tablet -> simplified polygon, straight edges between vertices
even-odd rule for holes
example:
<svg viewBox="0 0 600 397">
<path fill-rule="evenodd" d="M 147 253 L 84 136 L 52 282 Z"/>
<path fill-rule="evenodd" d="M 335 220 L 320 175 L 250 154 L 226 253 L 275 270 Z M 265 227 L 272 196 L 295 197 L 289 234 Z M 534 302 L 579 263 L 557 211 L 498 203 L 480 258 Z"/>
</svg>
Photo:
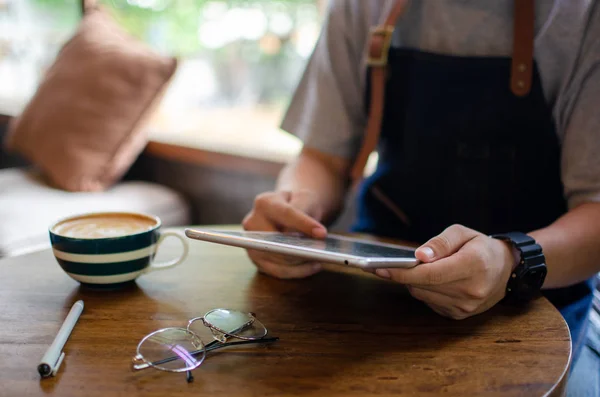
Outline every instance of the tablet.
<svg viewBox="0 0 600 397">
<path fill-rule="evenodd" d="M 377 242 L 334 235 L 329 235 L 323 239 L 316 239 L 295 233 L 263 232 L 233 231 L 198 229 L 187 228 L 185 232 L 186 236 L 193 239 L 250 249 L 263 251 L 299 257 L 324 263 L 332 263 L 363 268 L 408 268 L 416 265 L 420 262 L 415 258 L 415 251 L 412 247 Z"/>
</svg>

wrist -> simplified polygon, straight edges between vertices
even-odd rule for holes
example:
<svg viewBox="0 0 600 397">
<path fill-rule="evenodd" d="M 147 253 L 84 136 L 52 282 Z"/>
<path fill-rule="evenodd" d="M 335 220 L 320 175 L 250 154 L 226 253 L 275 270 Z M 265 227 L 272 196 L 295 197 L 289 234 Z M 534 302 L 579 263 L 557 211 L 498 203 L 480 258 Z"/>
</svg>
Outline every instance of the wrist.
<svg viewBox="0 0 600 397">
<path fill-rule="evenodd" d="M 511 272 L 514 271 L 519 264 L 521 259 L 521 255 L 517 248 L 509 241 L 497 239 L 495 240 L 503 246 L 503 254 L 504 252 L 503 259 L 504 257 L 503 263 L 509 268 Z"/>
<path fill-rule="evenodd" d="M 507 242 L 503 243 L 507 244 L 510 250 L 510 258 L 512 262 L 511 263 L 511 271 L 514 271 L 519 264 L 521 260 L 521 254 L 517 248 L 514 245 Z"/>
</svg>

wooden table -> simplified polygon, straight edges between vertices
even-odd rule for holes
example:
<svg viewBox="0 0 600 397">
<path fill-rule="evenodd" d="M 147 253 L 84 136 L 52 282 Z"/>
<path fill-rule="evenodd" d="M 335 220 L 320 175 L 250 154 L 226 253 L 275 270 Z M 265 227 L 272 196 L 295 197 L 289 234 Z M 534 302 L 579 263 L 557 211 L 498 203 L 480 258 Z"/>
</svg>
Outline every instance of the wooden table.
<svg viewBox="0 0 600 397">
<path fill-rule="evenodd" d="M 525 396 L 559 395 L 563 393 L 569 368 L 571 347 L 568 328 L 557 310 L 545 299 L 537 299 L 526 311 L 497 307 L 484 314 L 461 321 L 442 318 L 409 296 L 400 286 L 366 273 L 332 266 L 312 278 L 293 281 L 279 280 L 257 273 L 242 249 L 190 240 L 190 255 L 185 263 L 176 268 L 144 275 L 131 288 L 115 291 L 88 290 L 68 277 L 58 266 L 49 250 L 0 261 L 0 396 L 156 396 L 165 397 L 203 395 L 218 397 L 291 395 L 298 396 Z M 170 326 L 185 326 L 186 320 L 218 307 L 252 311 L 280 340 L 269 345 L 228 347 L 209 354 L 203 365 L 194 371 L 195 382 L 187 384 L 184 375 L 150 369 L 132 373 L 130 363 L 140 339 L 153 330 Z M 76 299 L 84 299 L 85 309 L 65 348 L 66 358 L 56 378 L 40 379 L 35 368 Z M 167 240 L 161 255 L 175 254 L 178 243 Z M 202 336 L 205 342 L 211 341 L 207 334 Z"/>
</svg>

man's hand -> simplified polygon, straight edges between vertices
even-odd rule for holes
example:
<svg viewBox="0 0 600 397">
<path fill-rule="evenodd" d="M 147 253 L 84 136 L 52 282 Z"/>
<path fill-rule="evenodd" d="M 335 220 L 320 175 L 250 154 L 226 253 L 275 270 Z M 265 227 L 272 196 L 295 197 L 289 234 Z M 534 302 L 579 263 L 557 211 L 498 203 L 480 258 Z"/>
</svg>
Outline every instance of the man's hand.
<svg viewBox="0 0 600 397">
<path fill-rule="evenodd" d="M 503 298 L 508 280 L 516 262 L 510 245 L 500 240 L 491 238 L 474 230 L 458 225 L 453 225 L 417 249 L 416 256 L 422 263 L 411 269 L 377 269 L 376 274 L 384 278 L 389 278 L 399 283 L 407 285 L 412 296 L 422 301 L 439 314 L 455 319 L 463 319 L 488 310 Z"/>
<path fill-rule="evenodd" d="M 318 203 L 317 197 L 313 192 L 305 190 L 291 191 L 284 191 L 263 193 L 256 197 L 253 208 L 249 214 L 245 217 L 242 224 L 245 230 L 252 231 L 259 231 L 300 232 L 308 236 L 316 238 L 324 238 L 327 234 L 327 229 L 320 222 L 324 212 Z M 248 250 L 248 255 L 261 272 L 280 278 L 301 278 L 310 276 L 322 270 L 320 264 L 299 258 L 290 257 L 253 250 Z"/>
</svg>

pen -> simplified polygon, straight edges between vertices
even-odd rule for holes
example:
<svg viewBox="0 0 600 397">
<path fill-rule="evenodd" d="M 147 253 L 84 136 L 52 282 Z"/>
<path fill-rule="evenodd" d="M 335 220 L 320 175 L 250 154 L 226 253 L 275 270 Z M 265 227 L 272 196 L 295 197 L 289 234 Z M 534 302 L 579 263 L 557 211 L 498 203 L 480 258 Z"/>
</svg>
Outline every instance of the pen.
<svg viewBox="0 0 600 397">
<path fill-rule="evenodd" d="M 55 376 L 63 360 L 65 355 L 62 350 L 84 308 L 84 304 L 81 299 L 74 304 L 66 318 L 53 342 L 46 352 L 37 368 L 39 373 L 43 377 Z"/>
</svg>

